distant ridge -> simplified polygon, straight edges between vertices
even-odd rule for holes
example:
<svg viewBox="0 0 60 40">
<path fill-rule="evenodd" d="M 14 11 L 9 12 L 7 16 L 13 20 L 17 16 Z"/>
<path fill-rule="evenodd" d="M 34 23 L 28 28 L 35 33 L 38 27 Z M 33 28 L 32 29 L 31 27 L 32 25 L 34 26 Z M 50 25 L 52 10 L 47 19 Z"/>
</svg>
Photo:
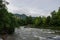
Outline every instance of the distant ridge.
<svg viewBox="0 0 60 40">
<path fill-rule="evenodd" d="M 30 17 L 24 14 L 13 14 L 16 16 L 20 18 L 21 19 L 26 19 L 26 17 Z M 33 19 L 37 17 L 32 17 Z"/>
<path fill-rule="evenodd" d="M 25 19 L 27 16 L 24 14 L 13 14 L 16 16 L 22 18 L 20 19 Z"/>
</svg>

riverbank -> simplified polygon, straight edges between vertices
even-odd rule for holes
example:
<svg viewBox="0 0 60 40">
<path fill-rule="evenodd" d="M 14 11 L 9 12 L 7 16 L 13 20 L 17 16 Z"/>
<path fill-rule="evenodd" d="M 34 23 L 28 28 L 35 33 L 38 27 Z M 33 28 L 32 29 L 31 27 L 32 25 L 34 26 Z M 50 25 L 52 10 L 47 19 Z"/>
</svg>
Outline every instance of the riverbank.
<svg viewBox="0 0 60 40">
<path fill-rule="evenodd" d="M 60 26 L 40 26 L 29 25 L 27 26 L 24 27 L 34 28 L 43 29 L 49 29 L 56 30 L 60 30 Z"/>
</svg>

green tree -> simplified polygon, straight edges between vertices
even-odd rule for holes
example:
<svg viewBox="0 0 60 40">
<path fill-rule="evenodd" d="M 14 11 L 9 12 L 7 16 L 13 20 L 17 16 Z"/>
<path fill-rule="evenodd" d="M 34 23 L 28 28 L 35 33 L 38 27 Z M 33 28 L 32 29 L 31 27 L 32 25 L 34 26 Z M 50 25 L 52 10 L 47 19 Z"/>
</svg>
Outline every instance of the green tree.
<svg viewBox="0 0 60 40">
<path fill-rule="evenodd" d="M 27 16 L 29 17 L 26 17 L 26 24 L 33 24 L 33 20 L 31 16 Z"/>
<path fill-rule="evenodd" d="M 50 26 L 50 21 L 51 17 L 49 15 L 46 19 L 46 26 Z"/>
<path fill-rule="evenodd" d="M 3 0 L 0 0 L 0 34 L 6 34 L 4 33 L 11 34 L 14 32 L 15 27 L 17 27 L 18 22 L 12 13 L 8 12 L 7 8 L 5 4 L 3 4 Z"/>
<path fill-rule="evenodd" d="M 46 27 L 46 17 L 44 15 L 42 18 L 42 23 L 43 21 L 42 26 L 42 27 Z"/>
<path fill-rule="evenodd" d="M 38 28 L 40 28 L 42 25 L 42 18 L 40 17 L 36 17 L 34 20 L 33 24 Z"/>
</svg>

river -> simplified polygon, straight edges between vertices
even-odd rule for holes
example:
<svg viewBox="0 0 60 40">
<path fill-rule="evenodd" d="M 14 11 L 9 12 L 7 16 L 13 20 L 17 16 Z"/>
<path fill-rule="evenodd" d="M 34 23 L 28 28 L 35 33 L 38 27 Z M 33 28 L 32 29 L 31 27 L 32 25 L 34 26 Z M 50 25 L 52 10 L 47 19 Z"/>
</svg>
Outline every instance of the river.
<svg viewBox="0 0 60 40">
<path fill-rule="evenodd" d="M 60 35 L 56 34 L 55 35 L 55 31 L 48 29 L 41 29 L 33 28 L 29 28 L 19 27 L 21 28 L 17 28 L 16 27 L 15 32 L 13 35 L 9 35 L 7 38 L 7 40 L 60 40 Z M 1 38 L 0 40 L 2 40 Z"/>
</svg>

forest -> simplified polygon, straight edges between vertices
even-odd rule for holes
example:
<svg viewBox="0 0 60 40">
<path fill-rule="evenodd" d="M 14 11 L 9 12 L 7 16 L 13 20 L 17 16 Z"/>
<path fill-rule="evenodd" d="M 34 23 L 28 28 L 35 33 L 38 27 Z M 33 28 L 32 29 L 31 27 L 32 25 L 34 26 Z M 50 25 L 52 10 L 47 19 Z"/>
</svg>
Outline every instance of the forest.
<svg viewBox="0 0 60 40">
<path fill-rule="evenodd" d="M 56 29 L 60 29 L 60 7 L 57 12 L 56 10 L 55 12 L 55 10 L 50 13 L 51 15 L 46 17 L 44 16 L 34 17 L 30 16 L 26 16 L 25 19 L 23 19 L 15 15 L 18 19 L 18 22 L 20 26 L 26 26 L 34 28 L 51 28 Z M 46 14 L 47 14 L 47 13 L 46 12 Z"/>
</svg>

